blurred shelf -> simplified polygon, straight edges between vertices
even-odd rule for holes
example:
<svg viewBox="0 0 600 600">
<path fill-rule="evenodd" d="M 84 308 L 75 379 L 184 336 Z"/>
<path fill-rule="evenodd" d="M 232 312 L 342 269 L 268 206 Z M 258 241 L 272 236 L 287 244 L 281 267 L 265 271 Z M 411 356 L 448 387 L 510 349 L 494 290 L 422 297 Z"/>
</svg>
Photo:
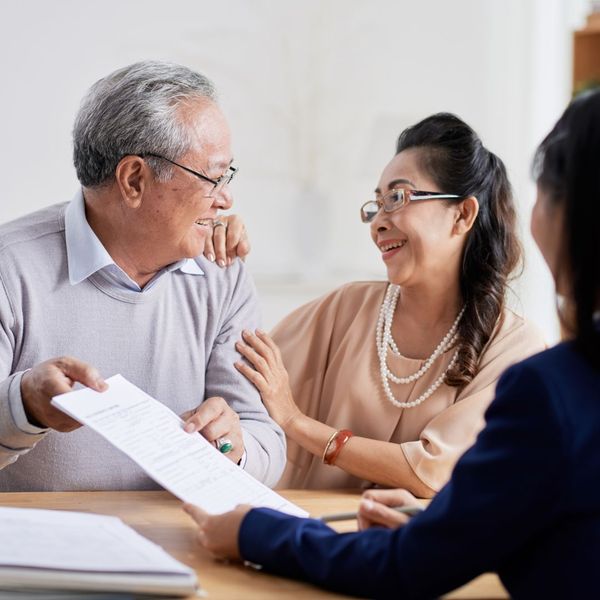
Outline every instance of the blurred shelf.
<svg viewBox="0 0 600 600">
<path fill-rule="evenodd" d="M 588 16 L 586 26 L 582 29 L 574 32 L 573 39 L 573 92 L 577 93 L 585 89 L 597 86 L 600 87 L 600 12 L 594 12 Z"/>
</svg>

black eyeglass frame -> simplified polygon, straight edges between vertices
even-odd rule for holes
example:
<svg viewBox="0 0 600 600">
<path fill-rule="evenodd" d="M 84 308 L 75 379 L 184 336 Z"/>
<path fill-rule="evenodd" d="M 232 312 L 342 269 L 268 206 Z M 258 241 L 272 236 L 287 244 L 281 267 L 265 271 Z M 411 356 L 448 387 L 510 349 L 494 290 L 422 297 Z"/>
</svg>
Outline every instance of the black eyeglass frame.
<svg viewBox="0 0 600 600">
<path fill-rule="evenodd" d="M 370 223 L 382 208 L 387 213 L 391 213 L 401 209 L 406 206 L 411 202 L 431 200 L 462 200 L 466 198 L 460 195 L 409 189 L 400 188 L 391 190 L 379 198 L 367 202 L 362 205 L 360 209 L 362 223 Z M 386 207 L 386 199 L 390 198 L 394 195 L 398 195 L 402 196 L 402 201 L 395 200 L 390 206 Z M 373 213 L 371 217 L 368 217 L 365 208 L 369 205 L 377 205 L 377 211 Z"/>
<path fill-rule="evenodd" d="M 161 159 L 166 161 L 186 171 L 202 180 L 213 184 L 213 188 L 208 196 L 212 196 L 216 192 L 220 191 L 224 186 L 229 184 L 240 169 L 230 165 L 225 173 L 217 179 L 212 179 L 192 169 L 165 157 L 154 153 L 145 153 L 137 155 L 142 158 L 151 157 Z"/>
</svg>

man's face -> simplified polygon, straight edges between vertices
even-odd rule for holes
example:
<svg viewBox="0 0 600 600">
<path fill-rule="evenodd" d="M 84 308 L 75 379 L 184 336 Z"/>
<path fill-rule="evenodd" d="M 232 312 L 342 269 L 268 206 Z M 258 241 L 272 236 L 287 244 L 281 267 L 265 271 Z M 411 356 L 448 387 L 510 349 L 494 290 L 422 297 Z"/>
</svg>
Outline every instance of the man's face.
<svg viewBox="0 0 600 600">
<path fill-rule="evenodd" d="M 192 258 L 202 254 L 207 237 L 212 235 L 211 220 L 215 218 L 219 209 L 226 210 L 232 206 L 232 199 L 227 184 L 212 196 L 213 185 L 174 165 L 173 176 L 169 181 L 163 182 L 152 179 L 145 190 L 141 208 L 136 216 L 136 230 L 143 228 L 145 239 L 144 245 L 152 267 L 160 268 L 184 258 Z M 178 163 L 215 180 L 226 172 L 232 161 L 232 155 L 229 128 L 222 112 L 213 102 L 204 99 L 195 101 L 182 108 L 181 115 L 191 134 L 192 144 L 190 151 L 176 159 Z"/>
</svg>

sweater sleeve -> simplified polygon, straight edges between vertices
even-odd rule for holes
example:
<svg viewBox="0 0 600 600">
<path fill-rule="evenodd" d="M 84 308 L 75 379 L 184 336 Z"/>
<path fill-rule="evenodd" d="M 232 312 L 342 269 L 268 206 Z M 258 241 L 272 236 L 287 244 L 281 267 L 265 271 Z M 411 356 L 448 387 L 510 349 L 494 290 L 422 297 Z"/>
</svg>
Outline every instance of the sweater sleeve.
<svg viewBox="0 0 600 600">
<path fill-rule="evenodd" d="M 496 570 L 528 540 L 551 525 L 562 505 L 563 475 L 568 473 L 566 435 L 561 426 L 561 419 L 551 401 L 552 394 L 538 372 L 526 366 L 517 366 L 507 372 L 499 383 L 497 397 L 486 414 L 487 425 L 475 444 L 459 461 L 451 479 L 423 513 L 415 517 L 405 527 L 394 530 L 375 528 L 363 532 L 337 534 L 318 521 L 294 518 L 263 509 L 252 510 L 243 521 L 239 538 L 241 554 L 246 559 L 278 574 L 306 580 L 341 593 L 380 598 L 425 598 L 436 597 L 465 583 L 483 572 Z"/>
<path fill-rule="evenodd" d="M 16 461 L 19 456 L 31 450 L 38 441 L 43 438 L 46 431 L 29 425 L 26 420 L 21 397 L 20 387 L 22 372 L 11 372 L 14 357 L 16 338 L 15 332 L 17 327 L 15 314 L 4 282 L 0 274 L 0 469 Z"/>
<path fill-rule="evenodd" d="M 241 332 L 245 329 L 253 330 L 260 326 L 260 313 L 258 300 L 253 282 L 241 261 L 237 261 L 227 271 L 228 276 L 237 277 L 224 312 L 224 318 L 215 341 L 210 352 L 205 377 L 205 397 L 222 396 L 240 417 L 246 455 L 244 469 L 256 478 L 271 487 L 275 485 L 283 472 L 286 451 L 285 436 L 279 426 L 270 418 L 257 390 L 244 376 L 235 369 L 234 363 L 242 358 L 235 348 L 235 343 L 241 339 Z"/>
</svg>

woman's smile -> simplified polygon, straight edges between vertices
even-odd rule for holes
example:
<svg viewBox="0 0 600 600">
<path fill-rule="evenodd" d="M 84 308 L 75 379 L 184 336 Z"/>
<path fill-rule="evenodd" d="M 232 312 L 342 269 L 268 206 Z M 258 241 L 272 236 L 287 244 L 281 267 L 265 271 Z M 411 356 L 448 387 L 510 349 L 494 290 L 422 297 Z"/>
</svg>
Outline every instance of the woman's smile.
<svg viewBox="0 0 600 600">
<path fill-rule="evenodd" d="M 379 248 L 382 253 L 382 257 L 385 262 L 400 252 L 407 242 L 407 239 L 387 240 L 381 241 L 377 244 Z"/>
</svg>

